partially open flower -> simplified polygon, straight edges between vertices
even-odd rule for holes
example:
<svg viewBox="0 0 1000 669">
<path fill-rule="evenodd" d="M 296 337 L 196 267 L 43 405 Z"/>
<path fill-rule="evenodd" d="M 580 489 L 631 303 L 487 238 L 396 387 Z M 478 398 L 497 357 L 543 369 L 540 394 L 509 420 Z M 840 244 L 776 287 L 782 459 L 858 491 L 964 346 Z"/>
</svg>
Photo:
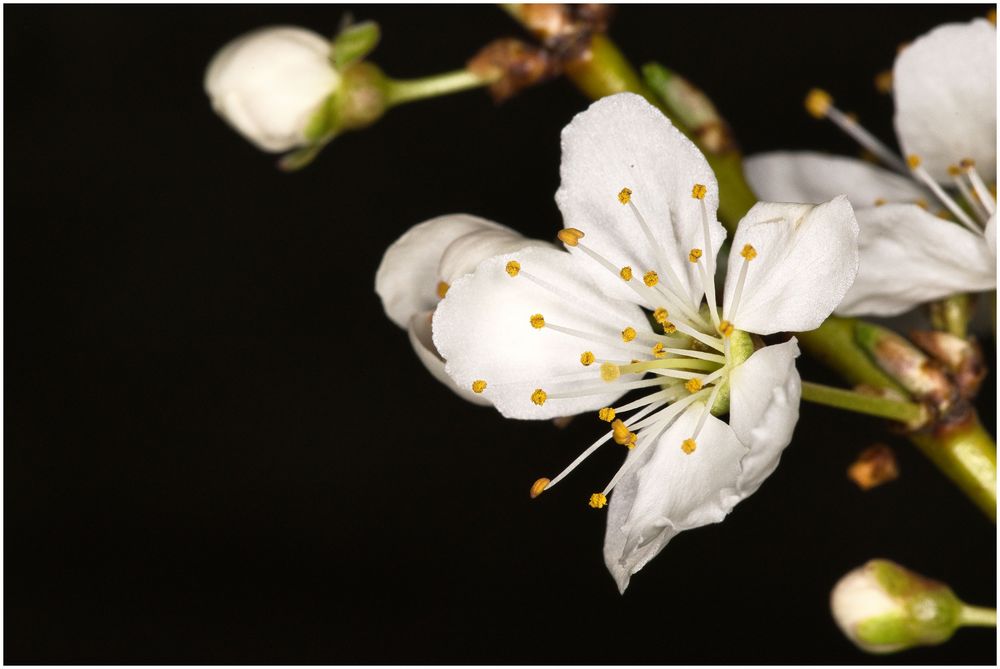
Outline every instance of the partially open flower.
<svg viewBox="0 0 1000 669">
<path fill-rule="evenodd" d="M 315 139 L 315 126 L 324 113 L 323 104 L 337 89 L 341 80 L 330 59 L 331 44 L 329 39 L 306 29 L 288 26 L 275 26 L 260 29 L 244 35 L 228 43 L 214 56 L 205 74 L 204 86 L 216 112 L 251 142 L 264 151 L 281 152 L 307 144 Z"/>
</svg>

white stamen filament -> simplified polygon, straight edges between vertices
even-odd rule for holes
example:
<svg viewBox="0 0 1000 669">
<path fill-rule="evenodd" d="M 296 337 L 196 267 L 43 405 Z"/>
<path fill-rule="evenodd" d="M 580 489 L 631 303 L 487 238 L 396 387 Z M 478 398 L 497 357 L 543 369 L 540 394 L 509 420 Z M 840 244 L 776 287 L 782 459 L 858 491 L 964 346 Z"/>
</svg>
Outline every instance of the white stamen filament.
<svg viewBox="0 0 1000 669">
<path fill-rule="evenodd" d="M 580 242 L 577 242 L 576 247 L 614 275 L 621 281 L 620 268 L 613 264 L 597 252 Z M 658 301 L 656 291 L 648 287 L 641 281 L 628 281 L 627 284 L 638 296 L 640 300 L 648 304 L 655 305 Z"/>
<path fill-rule="evenodd" d="M 719 355 L 705 352 L 683 349 L 673 348 L 664 348 L 663 351 L 667 353 L 710 361 L 721 363 L 725 363 L 726 359 L 723 355 Z"/>
<path fill-rule="evenodd" d="M 664 250 L 659 241 L 652 233 L 644 218 L 634 203 L 632 196 L 627 204 L 633 213 L 654 253 L 657 263 L 661 265 L 667 276 L 671 288 L 661 288 L 661 292 L 670 292 L 677 301 L 688 309 L 681 309 L 694 321 L 701 320 L 697 313 L 690 309 L 697 304 L 686 304 L 685 300 L 673 291 L 673 287 L 682 285 L 672 266 L 668 261 Z M 667 228 L 671 228 L 671 214 L 668 206 L 667 211 L 667 220 L 665 224 Z"/>
<path fill-rule="evenodd" d="M 602 445 L 608 441 L 614 434 L 613 430 L 605 434 L 593 444 L 582 452 L 577 458 L 545 486 L 545 491 L 551 488 L 564 478 L 574 469 Z M 659 408 L 665 402 L 654 402 L 645 409 L 638 412 L 623 423 L 628 427 L 633 423 Z"/>
<path fill-rule="evenodd" d="M 827 117 L 843 131 L 893 169 L 903 174 L 907 174 L 906 165 L 896 154 L 857 122 L 831 104 L 826 113 Z"/>
<path fill-rule="evenodd" d="M 708 346 L 720 351 L 724 351 L 721 338 L 705 334 L 697 331 L 682 322 L 676 322 L 675 324 L 678 330 L 686 334 Z"/>
<path fill-rule="evenodd" d="M 981 203 L 991 216 L 996 212 L 996 203 L 994 198 L 979 174 L 973 164 L 966 168 L 966 172 Z"/>
<path fill-rule="evenodd" d="M 731 304 L 724 305 L 723 310 L 723 317 L 728 320 L 733 321 L 737 318 L 739 306 L 748 271 L 750 260 L 744 258 L 741 267 L 733 297 Z"/>
<path fill-rule="evenodd" d="M 681 400 L 651 417 L 656 425 L 655 429 L 639 435 L 634 455 L 621 466 L 603 491 L 604 496 L 609 494 L 625 473 L 630 470 L 633 463 L 640 461 L 641 452 L 645 450 L 650 443 L 654 443 L 665 430 L 669 428 L 689 405 L 708 392 L 699 390 L 699 392 Z M 649 418 L 633 426 L 636 430 L 642 429 Z"/>
<path fill-rule="evenodd" d="M 964 199 L 969 205 L 981 223 L 985 222 L 988 218 L 988 214 L 985 207 L 978 197 L 974 195 L 972 191 L 963 179 L 961 174 L 952 174 L 952 180 Z"/>
<path fill-rule="evenodd" d="M 938 200 L 947 207 L 960 223 L 972 231 L 978 233 L 982 231 L 941 187 L 920 164 L 918 164 L 911 168 L 914 175 L 930 189 Z"/>
<path fill-rule="evenodd" d="M 597 395 L 606 395 L 610 393 L 621 392 L 628 390 L 662 385 L 659 379 L 652 378 L 642 380 L 627 382 L 616 381 L 598 386 L 592 386 L 578 389 L 573 391 L 560 393 L 554 392 L 547 393 L 547 400 L 576 398 Z"/>
<path fill-rule="evenodd" d="M 548 329 L 591 342 L 598 342 L 621 349 L 629 350 L 643 355 L 649 357 L 649 352 L 648 347 L 635 343 L 635 339 L 631 342 L 623 342 L 620 338 L 587 332 L 563 326 L 546 321 L 543 329 Z"/>
<path fill-rule="evenodd" d="M 709 312 L 716 329 L 720 326 L 720 319 L 717 310 L 715 290 L 714 279 L 708 275 L 705 265 L 700 258 L 694 264 L 698 267 L 698 272 L 702 286 L 709 308 Z"/>
<path fill-rule="evenodd" d="M 619 407 L 613 407 L 616 414 L 620 414 L 628 412 L 662 399 L 666 402 L 669 402 L 680 397 L 684 391 L 678 389 L 680 385 L 679 382 L 673 387 L 663 389 Z"/>
<path fill-rule="evenodd" d="M 708 400 L 705 405 L 695 429 L 690 439 L 697 439 L 707 420 L 708 415 L 711 413 L 711 408 L 714 404 L 722 386 L 722 384 L 716 384 L 713 388 Z"/>
<path fill-rule="evenodd" d="M 525 278 L 558 297 L 569 305 L 587 314 L 600 313 L 608 310 L 607 301 L 593 301 L 590 295 L 585 292 L 581 295 L 572 293 L 536 276 L 523 268 L 520 268 L 517 278 Z M 627 317 L 629 313 L 623 310 L 618 313 L 623 317 Z M 589 308 L 581 305 L 581 301 L 588 303 Z"/>
</svg>

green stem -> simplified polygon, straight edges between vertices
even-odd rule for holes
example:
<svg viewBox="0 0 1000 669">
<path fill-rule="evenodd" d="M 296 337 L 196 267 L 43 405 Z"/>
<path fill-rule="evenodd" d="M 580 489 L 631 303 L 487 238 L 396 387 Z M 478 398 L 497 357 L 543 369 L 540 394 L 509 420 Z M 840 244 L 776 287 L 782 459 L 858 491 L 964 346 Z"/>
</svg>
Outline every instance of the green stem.
<svg viewBox="0 0 1000 669">
<path fill-rule="evenodd" d="M 997 613 L 996 609 L 992 608 L 964 605 L 960 615 L 960 624 L 966 626 L 996 627 L 997 623 Z"/>
<path fill-rule="evenodd" d="M 883 398 L 809 382 L 802 382 L 802 399 L 836 408 L 894 420 L 910 425 L 917 425 L 926 420 L 927 410 L 920 404 Z"/>
<path fill-rule="evenodd" d="M 945 426 L 930 432 L 920 432 L 910 435 L 910 440 L 984 512 L 991 520 L 996 521 L 997 504 L 996 489 L 996 447 L 992 438 L 985 430 L 974 413 L 970 413 L 967 419 L 958 425 Z"/>
<path fill-rule="evenodd" d="M 446 95 L 466 90 L 490 85 L 492 82 L 466 70 L 458 70 L 452 72 L 414 79 L 402 80 L 389 80 L 386 85 L 386 101 L 388 106 L 395 106 L 419 100 Z"/>
<path fill-rule="evenodd" d="M 967 294 L 957 294 L 930 304 L 931 320 L 934 328 L 964 339 L 968 336 L 968 324 L 972 318 L 974 304 L 972 296 Z"/>
</svg>

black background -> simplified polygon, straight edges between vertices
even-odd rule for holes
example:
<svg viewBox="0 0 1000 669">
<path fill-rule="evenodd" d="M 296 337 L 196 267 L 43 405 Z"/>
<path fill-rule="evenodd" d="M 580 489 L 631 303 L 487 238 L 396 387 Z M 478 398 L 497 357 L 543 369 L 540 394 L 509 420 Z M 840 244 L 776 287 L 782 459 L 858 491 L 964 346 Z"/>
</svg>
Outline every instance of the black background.
<svg viewBox="0 0 1000 669">
<path fill-rule="evenodd" d="M 547 423 L 514 422 L 460 401 L 424 371 L 401 332 L 384 316 L 372 284 L 382 251 L 409 226 L 437 214 L 468 210 L 549 239 L 561 223 L 552 197 L 558 185 L 559 129 L 588 104 L 567 82 L 554 82 L 498 107 L 478 91 L 394 110 L 372 129 L 337 139 L 305 172 L 287 176 L 215 117 L 202 90 L 203 69 L 217 47 L 244 31 L 269 23 L 293 23 L 332 34 L 345 7 L 6 7 L 5 43 L 5 239 L 6 245 L 5 658 L 6 663 L 456 663 L 754 663 L 923 662 L 995 663 L 996 634 L 989 630 L 961 630 L 949 644 L 880 659 L 861 655 L 840 636 L 828 614 L 828 590 L 842 573 L 872 557 L 885 556 L 950 583 L 964 599 L 993 606 L 996 586 L 996 528 L 904 440 L 884 435 L 879 422 L 808 405 L 778 472 L 722 524 L 682 534 L 619 597 L 600 557 L 605 517 L 584 502 L 617 468 L 620 452 L 600 452 L 554 493 L 531 502 L 526 489 L 537 476 L 557 471 L 594 437 L 594 422 L 580 419 L 562 432 Z M 879 135 L 891 139 L 892 99 L 875 93 L 871 78 L 892 63 L 897 46 L 941 22 L 984 15 L 985 6 L 805 7 L 622 7 L 611 32 L 637 63 L 656 58 L 701 83 L 729 119 L 748 151 L 805 147 L 854 154 L 854 145 L 801 110 L 808 87 L 821 84 Z M 372 60 L 401 78 L 453 69 L 493 37 L 519 34 L 516 26 L 495 7 L 351 7 L 356 17 L 379 20 L 385 38 Z M 898 447 L 902 479 L 868 493 L 858 491 L 843 473 L 858 452 L 879 437 Z M 996 397 L 992 378 L 979 402 L 992 432 Z M 834 377 L 804 361 L 804 378 L 837 383 Z"/>
</svg>

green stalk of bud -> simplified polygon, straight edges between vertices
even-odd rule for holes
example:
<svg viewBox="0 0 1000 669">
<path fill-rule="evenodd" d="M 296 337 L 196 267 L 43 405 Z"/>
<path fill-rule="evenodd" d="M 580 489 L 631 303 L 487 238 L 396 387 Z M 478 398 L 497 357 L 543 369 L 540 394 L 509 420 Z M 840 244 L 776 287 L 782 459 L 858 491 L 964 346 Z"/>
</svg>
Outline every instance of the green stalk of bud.
<svg viewBox="0 0 1000 669">
<path fill-rule="evenodd" d="M 879 654 L 892 653 L 919 646 L 934 645 L 946 642 L 960 626 L 996 626 L 996 610 L 964 605 L 947 585 L 927 578 L 886 559 L 875 559 L 845 575 L 835 586 L 831 595 L 831 609 L 837 625 L 854 644 L 866 652 Z"/>
</svg>

